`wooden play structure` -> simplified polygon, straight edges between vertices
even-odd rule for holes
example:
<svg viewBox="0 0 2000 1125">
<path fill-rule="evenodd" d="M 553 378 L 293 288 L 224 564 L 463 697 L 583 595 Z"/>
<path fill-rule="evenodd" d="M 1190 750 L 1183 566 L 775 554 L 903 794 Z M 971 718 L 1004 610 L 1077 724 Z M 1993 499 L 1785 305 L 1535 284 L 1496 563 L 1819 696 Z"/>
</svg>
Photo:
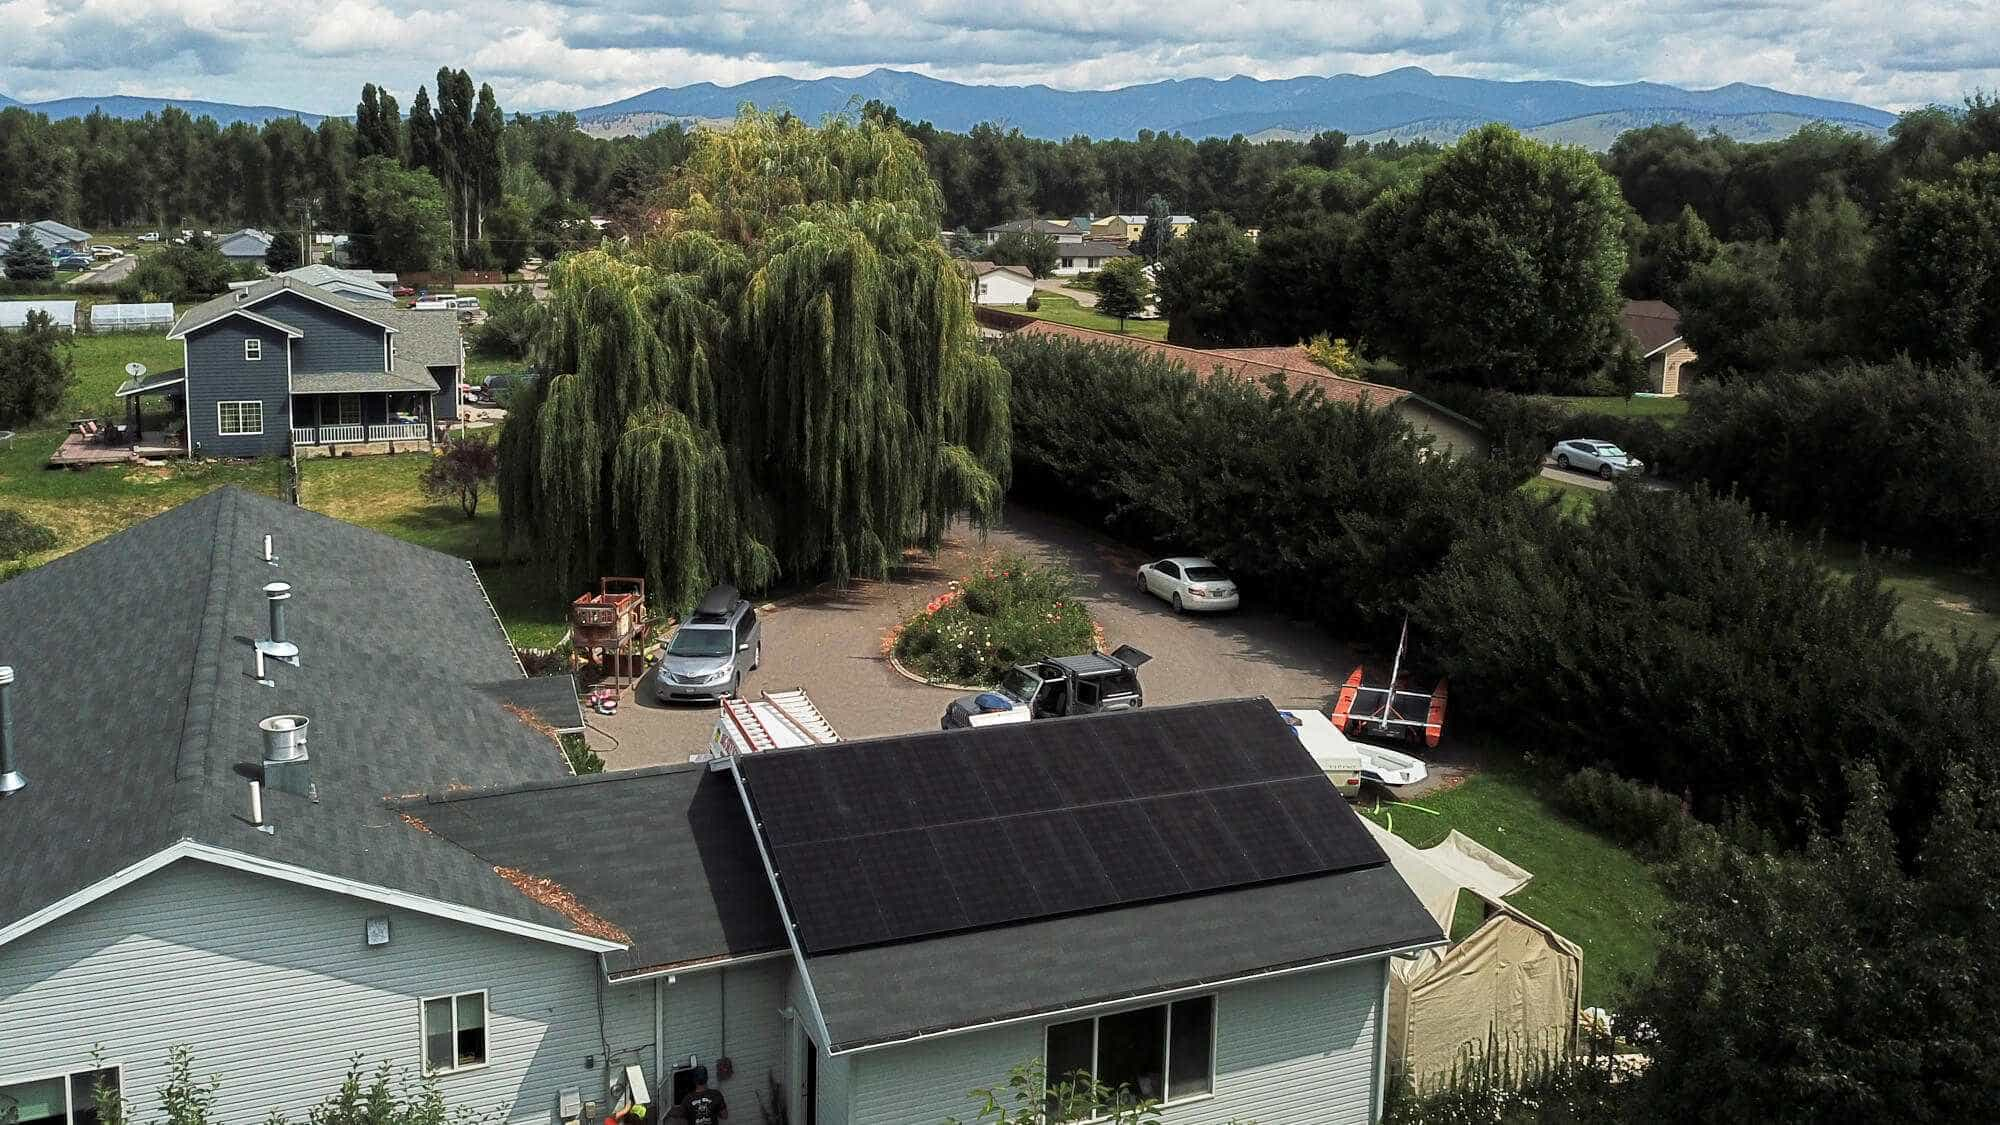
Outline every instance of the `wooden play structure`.
<svg viewBox="0 0 2000 1125">
<path fill-rule="evenodd" d="M 600 684 L 622 692 L 635 686 L 646 672 L 644 649 L 647 638 L 646 584 L 643 578 L 614 576 L 600 578 L 598 593 L 578 596 L 570 607 L 571 645 L 576 652 L 599 666 L 603 676 Z"/>
</svg>

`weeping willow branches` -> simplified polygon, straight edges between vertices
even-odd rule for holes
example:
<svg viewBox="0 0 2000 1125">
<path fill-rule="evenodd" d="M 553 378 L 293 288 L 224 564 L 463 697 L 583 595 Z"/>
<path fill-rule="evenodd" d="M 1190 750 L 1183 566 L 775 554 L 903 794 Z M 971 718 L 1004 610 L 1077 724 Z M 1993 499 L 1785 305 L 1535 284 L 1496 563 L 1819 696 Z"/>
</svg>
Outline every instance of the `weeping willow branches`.
<svg viewBox="0 0 2000 1125">
<path fill-rule="evenodd" d="M 939 197 L 914 143 L 893 128 L 835 120 L 819 128 L 750 112 L 729 129 L 708 132 L 654 200 L 655 231 L 628 248 L 572 253 L 555 265 L 548 328 L 536 347 L 540 369 L 556 375 L 517 399 L 502 440 L 502 502 L 509 542 L 540 563 L 554 584 L 573 590 L 600 573 L 645 573 L 670 604 L 684 604 L 715 579 L 759 586 L 780 572 L 839 579 L 883 574 L 905 546 L 936 547 L 953 517 L 987 520 L 998 510 L 1008 468 L 1007 379 L 1002 369 L 975 348 L 964 283 L 936 239 Z"/>
</svg>

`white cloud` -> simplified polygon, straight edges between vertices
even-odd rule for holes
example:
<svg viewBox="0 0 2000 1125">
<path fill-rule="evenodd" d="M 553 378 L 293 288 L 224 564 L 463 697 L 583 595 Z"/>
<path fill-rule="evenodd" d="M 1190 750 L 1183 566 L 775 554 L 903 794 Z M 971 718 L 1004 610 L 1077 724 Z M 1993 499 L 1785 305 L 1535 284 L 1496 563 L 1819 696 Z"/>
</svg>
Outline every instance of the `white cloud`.
<svg viewBox="0 0 2000 1125">
<path fill-rule="evenodd" d="M 129 89 L 157 93 L 191 87 L 204 98 L 348 113 L 363 77 L 386 84 L 405 100 L 442 65 L 464 66 L 495 86 L 508 108 L 580 107 L 658 86 L 707 81 L 730 84 L 776 73 L 808 78 L 887 65 L 951 79 L 1098 88 L 1169 78 L 1365 73 L 1418 64 L 1436 72 L 1496 78 L 1564 78 L 1590 82 L 1653 80 L 1703 88 L 1742 82 L 1896 108 L 2000 87 L 2000 2 L 1963 0 L 1884 6 L 1869 0 L 1656 0 L 1641 6 L 1585 0 L 1217 0 L 1161 4 L 1156 0 L 588 0 L 406 0 L 19 0 L 0 0 L 0 25 L 12 41 L 0 56 L 0 90 L 24 99 Z"/>
</svg>

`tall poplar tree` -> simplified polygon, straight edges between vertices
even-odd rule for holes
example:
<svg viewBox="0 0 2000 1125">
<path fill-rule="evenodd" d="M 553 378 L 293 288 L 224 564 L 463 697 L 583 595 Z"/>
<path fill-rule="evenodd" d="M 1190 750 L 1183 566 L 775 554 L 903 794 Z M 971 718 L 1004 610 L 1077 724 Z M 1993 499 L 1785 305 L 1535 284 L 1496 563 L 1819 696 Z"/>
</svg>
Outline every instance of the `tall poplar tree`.
<svg viewBox="0 0 2000 1125">
<path fill-rule="evenodd" d="M 500 441 L 502 514 L 509 545 L 537 562 L 550 584 L 569 592 L 603 573 L 643 573 L 667 606 L 686 605 L 714 580 L 761 587 L 779 573 L 838 580 L 884 574 L 906 547 L 936 548 L 952 518 L 996 515 L 1009 467 L 1006 375 L 977 345 L 963 284 L 936 238 L 943 204 L 916 142 L 876 122 L 835 119 L 815 130 L 793 118 L 747 112 L 730 128 L 700 132 L 691 152 L 638 217 L 631 246 L 569 253 L 555 263 L 547 328 L 535 347 L 539 368 L 553 374 L 518 397 Z"/>
</svg>

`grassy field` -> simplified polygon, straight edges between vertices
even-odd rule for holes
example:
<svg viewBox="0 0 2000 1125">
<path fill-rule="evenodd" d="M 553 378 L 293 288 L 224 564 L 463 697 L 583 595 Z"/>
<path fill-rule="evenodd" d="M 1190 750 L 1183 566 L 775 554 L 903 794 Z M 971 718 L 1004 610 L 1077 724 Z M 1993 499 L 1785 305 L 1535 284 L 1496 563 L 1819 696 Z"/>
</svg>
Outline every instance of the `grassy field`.
<svg viewBox="0 0 2000 1125">
<path fill-rule="evenodd" d="M 1628 983 L 1649 971 L 1656 947 L 1655 925 L 1665 906 L 1665 898 L 1647 866 L 1598 835 L 1563 818 L 1537 796 L 1526 778 L 1481 772 L 1455 788 L 1419 799 L 1411 805 L 1363 803 L 1362 812 L 1420 848 L 1435 845 L 1456 829 L 1532 872 L 1535 878 L 1507 901 L 1584 949 L 1583 1004 L 1618 1009 Z"/>
<path fill-rule="evenodd" d="M 1039 291 L 1035 294 L 1039 303 L 1038 310 L 1031 312 L 1023 306 L 1002 306 L 1007 311 L 1036 317 L 1058 323 L 1115 333 L 1120 332 L 1118 320 L 1084 308 L 1073 298 L 1062 295 Z M 1168 326 L 1164 319 L 1151 321 L 1127 319 L 1124 328 L 1124 334 L 1147 339 L 1162 340 L 1166 338 Z"/>
<path fill-rule="evenodd" d="M 1564 515 L 1580 520 L 1588 520 L 1600 493 L 1582 484 L 1557 480 L 1538 475 L 1530 478 L 1522 485 L 1522 489 L 1539 497 L 1559 496 L 1559 505 Z"/>
<path fill-rule="evenodd" d="M 1678 425 L 1688 411 L 1687 399 L 1676 397 L 1625 396 L 1546 396 L 1547 401 L 1570 406 L 1579 413 L 1592 413 L 1623 417 L 1653 420 L 1668 428 Z"/>
<path fill-rule="evenodd" d="M 559 643 L 566 629 L 564 604 L 536 588 L 525 568 L 502 560 L 499 501 L 496 493 L 484 495 L 477 516 L 467 520 L 454 503 L 435 503 L 422 495 L 417 482 L 430 455 L 415 453 L 384 456 L 309 459 L 301 462 L 301 500 L 307 508 L 473 562 L 514 644 L 542 649 Z"/>
</svg>

